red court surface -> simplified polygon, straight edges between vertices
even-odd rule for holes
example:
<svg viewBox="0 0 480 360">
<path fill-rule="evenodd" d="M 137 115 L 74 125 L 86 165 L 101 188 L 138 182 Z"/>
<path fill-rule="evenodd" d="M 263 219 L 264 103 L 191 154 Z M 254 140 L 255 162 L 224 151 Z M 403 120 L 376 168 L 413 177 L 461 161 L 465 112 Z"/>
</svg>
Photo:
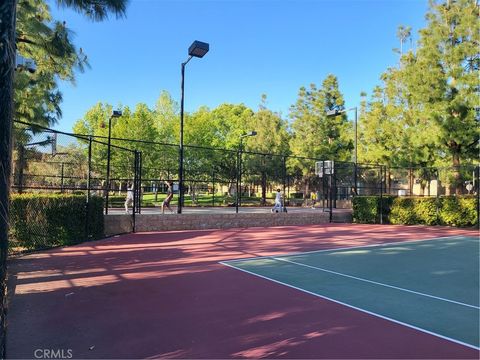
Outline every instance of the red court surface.
<svg viewBox="0 0 480 360">
<path fill-rule="evenodd" d="M 273 255 L 321 249 L 423 239 L 455 235 L 478 236 L 476 231 L 437 227 L 332 224 L 328 225 L 193 231 L 175 231 L 159 233 L 136 233 L 70 247 L 55 249 L 13 259 L 9 263 L 9 297 L 7 358 L 33 358 L 46 349 L 61 350 L 75 358 L 299 358 L 425 358 L 434 359 L 480 358 L 478 351 L 251 275 L 219 264 L 223 260 L 245 257 Z"/>
</svg>

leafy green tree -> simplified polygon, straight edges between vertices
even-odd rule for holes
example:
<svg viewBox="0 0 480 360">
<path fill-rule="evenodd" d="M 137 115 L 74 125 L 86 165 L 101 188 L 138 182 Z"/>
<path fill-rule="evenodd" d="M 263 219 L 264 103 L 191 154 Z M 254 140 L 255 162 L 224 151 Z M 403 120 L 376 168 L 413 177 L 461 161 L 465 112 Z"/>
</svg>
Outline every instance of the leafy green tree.
<svg viewBox="0 0 480 360">
<path fill-rule="evenodd" d="M 311 84 L 308 90 L 304 87 L 300 88 L 297 101 L 290 109 L 292 136 L 290 143 L 290 149 L 293 155 L 300 157 L 306 157 L 310 159 L 291 158 L 288 165 L 292 170 L 300 175 L 305 187 L 305 192 L 308 193 L 309 184 L 315 180 L 314 168 L 316 160 L 329 160 L 346 161 L 351 159 L 353 145 L 352 126 L 347 120 L 346 114 L 330 117 L 326 115 L 328 110 L 344 110 L 344 100 L 339 88 L 337 78 L 333 75 L 328 75 L 322 84 L 322 88 L 318 90 L 315 84 Z"/>
<path fill-rule="evenodd" d="M 158 136 L 157 141 L 164 143 L 179 143 L 179 121 L 180 117 L 179 112 L 179 105 L 171 96 L 167 91 L 162 91 L 156 103 L 154 111 L 155 121 L 155 127 L 156 127 Z"/>
<path fill-rule="evenodd" d="M 418 98 L 428 117 L 435 124 L 441 146 L 440 157 L 444 152 L 450 159 L 450 163 L 455 169 L 455 184 L 456 193 L 461 194 L 462 186 L 459 168 L 463 161 L 478 160 L 480 134 L 478 108 L 480 101 L 478 86 L 480 59 L 478 50 L 480 41 L 479 7 L 477 1 L 467 0 L 450 0 L 439 4 L 431 2 L 429 11 L 427 15 L 427 27 L 421 30 L 418 50 L 416 55 L 408 65 L 412 73 L 407 84 L 412 95 Z"/>
<path fill-rule="evenodd" d="M 5 274 L 8 243 L 8 224 L 9 212 L 8 208 L 9 200 L 12 149 L 11 142 L 12 128 L 15 112 L 13 107 L 14 95 L 14 68 L 16 52 L 16 36 L 17 0 L 3 0 L 0 5 L 0 47 L 2 54 L 0 60 L 0 176 L 0 230 L 0 303 L 4 304 L 5 288 Z M 106 18 L 108 14 L 112 12 L 120 16 L 125 13 L 127 0 L 57 0 L 57 3 L 67 6 L 71 6 L 95 20 L 101 20 Z M 0 356 L 5 357 L 5 314 L 3 304 L 0 309 Z"/>
<path fill-rule="evenodd" d="M 161 151 L 156 151 L 156 145 L 153 144 L 158 137 L 157 130 L 155 126 L 155 116 L 154 112 L 150 110 L 146 104 L 141 103 L 136 105 L 133 114 L 128 107 L 122 108 L 122 116 L 112 123 L 112 136 L 115 138 L 137 140 L 136 142 L 113 140 L 112 144 L 142 152 L 142 179 L 146 181 L 151 180 L 158 179 L 162 166 L 160 163 Z M 133 179 L 134 159 L 132 153 L 119 149 L 113 149 L 114 156 L 112 164 L 118 169 L 120 178 L 129 179 Z"/>
<path fill-rule="evenodd" d="M 400 43 L 400 51 L 399 49 L 400 56 L 402 56 L 404 52 L 404 51 L 403 47 L 407 39 L 411 39 L 411 29 L 413 29 L 409 26 L 400 25 L 397 30 L 397 38 L 399 39 Z"/>
<path fill-rule="evenodd" d="M 58 80 L 75 81 L 75 71 L 83 71 L 88 64 L 82 50 L 77 51 L 71 40 L 72 34 L 63 22 L 52 20 L 49 8 L 43 0 L 19 0 L 17 7 L 18 11 L 17 24 L 17 51 L 24 57 L 33 59 L 38 67 L 34 74 L 24 71 L 17 71 L 15 79 L 15 119 L 46 126 L 53 125 L 61 116 L 61 107 L 62 96 L 58 88 Z"/>
<path fill-rule="evenodd" d="M 221 183 L 228 186 L 231 192 L 236 178 L 236 168 L 237 160 L 236 153 L 239 147 L 240 136 L 250 129 L 254 112 L 243 104 L 222 104 L 212 110 L 202 106 L 197 112 L 185 115 L 185 168 L 187 179 L 190 175 L 197 177 L 202 176 L 206 181 L 214 176 L 216 177 L 216 182 Z M 228 149 L 233 151 L 215 150 L 213 148 Z M 197 147 L 208 147 L 212 149 L 201 149 Z"/>
<path fill-rule="evenodd" d="M 454 170 L 453 183 L 457 194 L 461 194 L 462 186 L 460 166 L 466 162 L 478 161 L 480 131 L 479 126 L 478 105 L 480 101 L 478 85 L 480 58 L 478 54 L 478 47 L 480 42 L 479 7 L 476 1 L 464 0 L 452 0 L 438 3 L 432 1 L 427 16 L 427 26 L 421 31 L 416 53 L 411 50 L 402 55 L 399 68 L 389 68 L 382 76 L 383 88 L 375 91 L 373 105 L 366 113 L 365 124 L 371 128 L 366 130 L 366 135 L 370 134 L 370 139 L 365 139 L 365 153 L 368 160 L 382 161 L 389 157 L 388 163 L 403 166 L 452 166 Z M 385 137 L 381 139 L 379 133 L 387 135 L 389 131 L 394 131 L 392 138 Z M 374 139 L 379 141 L 382 146 L 375 148 Z M 378 90 L 382 93 L 381 105 Z M 382 153 L 382 147 L 389 149 Z M 422 174 L 428 178 L 432 174 Z"/>
<path fill-rule="evenodd" d="M 92 176 L 94 180 L 93 182 L 93 186 L 100 186 L 100 180 L 105 178 L 106 174 L 107 155 L 108 151 L 107 145 L 108 129 L 108 120 L 112 112 L 112 106 L 107 104 L 98 103 L 87 111 L 83 118 L 76 121 L 73 127 L 73 131 L 75 134 L 88 136 L 91 135 L 95 141 L 92 142 Z M 86 154 L 88 151 L 88 140 L 80 141 Z M 112 131 L 115 123 L 119 119 L 112 119 Z"/>
<path fill-rule="evenodd" d="M 359 120 L 360 136 L 358 156 L 359 163 L 368 163 L 393 165 L 393 157 L 398 150 L 394 140 L 398 133 L 394 123 L 387 112 L 387 108 L 384 102 L 384 89 L 380 87 L 376 87 L 373 92 L 372 99 L 368 104 L 365 100 L 363 104 L 362 103 Z"/>
<path fill-rule="evenodd" d="M 280 184 L 282 182 L 284 163 L 284 156 L 289 156 L 289 145 L 290 135 L 288 131 L 288 123 L 279 114 L 269 110 L 266 106 L 266 95 L 262 95 L 262 101 L 257 112 L 253 116 L 251 125 L 251 129 L 256 131 L 257 135 L 249 140 L 245 146 L 245 150 L 257 153 L 270 154 L 275 154 L 280 156 L 256 155 L 248 155 L 244 163 L 247 173 L 255 174 L 249 178 L 254 182 L 260 183 L 262 203 L 266 203 L 267 182 Z"/>
</svg>

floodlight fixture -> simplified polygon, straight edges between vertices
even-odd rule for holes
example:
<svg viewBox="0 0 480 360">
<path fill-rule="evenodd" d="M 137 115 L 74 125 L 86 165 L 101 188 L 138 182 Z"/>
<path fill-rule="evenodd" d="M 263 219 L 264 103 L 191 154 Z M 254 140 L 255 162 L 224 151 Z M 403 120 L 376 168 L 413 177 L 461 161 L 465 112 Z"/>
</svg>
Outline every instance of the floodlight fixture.
<svg viewBox="0 0 480 360">
<path fill-rule="evenodd" d="M 37 66 L 34 60 L 27 58 L 26 58 L 21 55 L 17 53 L 16 58 L 15 69 L 19 71 L 24 70 L 25 70 L 31 73 L 35 73 L 37 69 Z"/>
<path fill-rule="evenodd" d="M 122 111 L 120 110 L 113 110 L 111 116 L 111 118 L 117 118 L 122 116 Z"/>
<path fill-rule="evenodd" d="M 195 40 L 191 45 L 188 50 L 188 54 L 191 56 L 201 58 L 209 51 L 209 44 L 204 42 L 199 41 Z"/>
<path fill-rule="evenodd" d="M 331 117 L 339 115 L 341 112 L 339 110 L 335 109 L 331 110 L 328 110 L 326 113 L 327 117 Z"/>
<path fill-rule="evenodd" d="M 256 136 L 257 134 L 257 132 L 255 131 L 251 131 L 245 134 L 240 137 L 241 139 L 245 137 L 247 137 Z"/>
</svg>

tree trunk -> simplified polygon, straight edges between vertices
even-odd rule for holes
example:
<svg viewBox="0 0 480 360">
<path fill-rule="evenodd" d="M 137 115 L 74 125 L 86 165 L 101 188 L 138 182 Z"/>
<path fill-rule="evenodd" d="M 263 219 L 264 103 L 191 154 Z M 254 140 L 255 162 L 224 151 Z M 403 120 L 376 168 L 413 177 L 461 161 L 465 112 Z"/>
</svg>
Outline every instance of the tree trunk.
<svg viewBox="0 0 480 360">
<path fill-rule="evenodd" d="M 453 171 L 454 180 L 455 194 L 458 195 L 462 195 L 463 190 L 463 186 L 460 171 L 460 159 L 459 152 L 454 149 L 453 158 L 452 157 Z"/>
<path fill-rule="evenodd" d="M 306 178 L 305 181 L 304 185 L 305 185 L 304 189 L 304 193 L 303 198 L 304 200 L 308 198 L 309 196 L 309 188 L 310 182 L 308 178 Z"/>
<path fill-rule="evenodd" d="M 5 282 L 6 268 L 6 260 L 8 249 L 8 231 L 9 199 L 11 168 L 11 140 L 13 117 L 13 81 L 15 65 L 15 50 L 16 0 L 2 0 L 0 7 L 0 357 L 5 359 L 5 328 L 6 288 Z"/>
<path fill-rule="evenodd" d="M 261 201 L 261 205 L 264 206 L 266 205 L 266 193 L 267 183 L 266 172 L 264 171 L 262 171 L 261 187 L 262 189 Z"/>
<path fill-rule="evenodd" d="M 412 196 L 413 196 L 413 171 L 411 167 L 409 167 L 408 172 L 408 178 L 409 194 L 407 195 Z"/>
</svg>

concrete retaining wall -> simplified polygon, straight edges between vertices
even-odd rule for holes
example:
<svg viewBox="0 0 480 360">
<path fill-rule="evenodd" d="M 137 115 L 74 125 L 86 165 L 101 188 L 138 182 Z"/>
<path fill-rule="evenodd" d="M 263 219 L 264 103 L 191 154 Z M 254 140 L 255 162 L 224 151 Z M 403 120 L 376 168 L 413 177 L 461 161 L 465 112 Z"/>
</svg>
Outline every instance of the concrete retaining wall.
<svg viewBox="0 0 480 360">
<path fill-rule="evenodd" d="M 158 214 L 148 214 L 136 216 L 136 232 L 151 231 L 178 230 L 215 229 L 257 227 L 295 225 L 309 225 L 329 223 L 329 212 L 314 211 L 316 212 L 294 213 L 267 213 L 213 214 L 168 214 L 164 215 Z M 127 215 L 105 215 L 105 235 L 112 235 L 134 231 L 131 216 Z M 333 213 L 333 222 L 352 222 L 351 212 L 342 211 Z"/>
<path fill-rule="evenodd" d="M 133 231 L 133 223 L 131 215 L 104 215 L 104 235 L 108 236 L 126 233 L 129 233 Z"/>
</svg>

